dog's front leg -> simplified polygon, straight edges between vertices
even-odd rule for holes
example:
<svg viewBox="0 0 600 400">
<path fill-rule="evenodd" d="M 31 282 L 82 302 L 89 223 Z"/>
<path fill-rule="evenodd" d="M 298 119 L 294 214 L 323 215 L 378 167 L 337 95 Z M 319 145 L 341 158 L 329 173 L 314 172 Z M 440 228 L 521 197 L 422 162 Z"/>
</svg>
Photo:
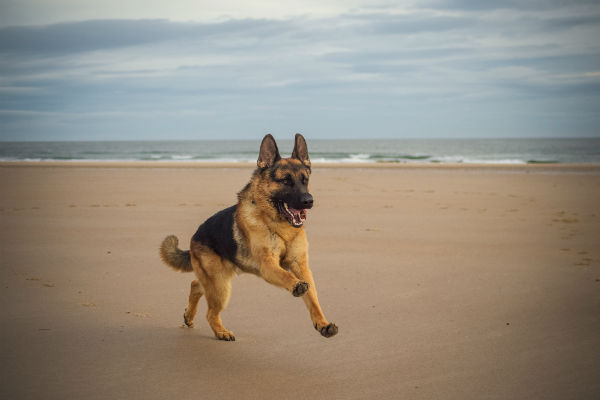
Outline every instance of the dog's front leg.
<svg viewBox="0 0 600 400">
<path fill-rule="evenodd" d="M 303 299 L 310 314 L 311 320 L 316 330 L 320 332 L 323 337 L 332 337 L 338 333 L 338 327 L 333 323 L 328 322 L 324 315 L 318 300 L 317 292 L 312 273 L 308 266 L 307 255 L 300 255 L 289 260 L 286 264 L 295 276 L 309 284 L 309 290 Z"/>
<path fill-rule="evenodd" d="M 291 273 L 281 268 L 277 258 L 272 254 L 263 254 L 260 260 L 259 267 L 261 277 L 266 281 L 274 285 L 285 289 L 291 292 L 296 297 L 304 295 L 309 289 L 309 284 L 305 281 L 299 279 Z"/>
</svg>

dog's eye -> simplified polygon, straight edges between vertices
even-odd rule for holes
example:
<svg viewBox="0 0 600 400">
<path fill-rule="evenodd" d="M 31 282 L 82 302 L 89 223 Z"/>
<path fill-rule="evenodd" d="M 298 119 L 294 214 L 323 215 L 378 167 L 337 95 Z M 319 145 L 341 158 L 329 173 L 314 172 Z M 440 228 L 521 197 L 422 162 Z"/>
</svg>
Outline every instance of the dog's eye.
<svg viewBox="0 0 600 400">
<path fill-rule="evenodd" d="M 286 185 L 291 186 L 293 186 L 293 181 L 289 175 L 287 176 L 283 179 L 283 183 Z"/>
<path fill-rule="evenodd" d="M 308 178 L 306 176 L 302 176 L 302 184 L 305 185 L 308 183 Z"/>
</svg>

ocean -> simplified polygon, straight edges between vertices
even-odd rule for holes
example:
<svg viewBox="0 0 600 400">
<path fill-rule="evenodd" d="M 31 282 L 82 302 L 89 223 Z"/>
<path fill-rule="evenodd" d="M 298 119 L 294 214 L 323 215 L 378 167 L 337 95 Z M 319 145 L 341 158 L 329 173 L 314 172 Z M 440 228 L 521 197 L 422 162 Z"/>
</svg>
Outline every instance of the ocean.
<svg viewBox="0 0 600 400">
<path fill-rule="evenodd" d="M 312 163 L 329 162 L 380 163 L 479 163 L 502 164 L 551 163 L 567 164 L 580 163 L 600 163 L 600 138 L 584 138 L 580 139 L 385 139 L 331 140 L 307 139 Z M 0 142 L 0 161 L 107 161 L 202 162 L 254 162 L 258 158 L 259 140 L 209 140 L 205 141 L 120 141 L 68 142 Z M 283 157 L 289 156 L 293 146 L 292 140 L 278 140 L 278 145 Z"/>
</svg>

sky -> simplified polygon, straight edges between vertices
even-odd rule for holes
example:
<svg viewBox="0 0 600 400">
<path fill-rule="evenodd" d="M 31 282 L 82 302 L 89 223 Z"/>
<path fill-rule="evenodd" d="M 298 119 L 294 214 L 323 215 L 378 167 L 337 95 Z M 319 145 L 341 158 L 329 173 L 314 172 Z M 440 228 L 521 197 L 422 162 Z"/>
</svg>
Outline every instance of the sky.
<svg viewBox="0 0 600 400">
<path fill-rule="evenodd" d="M 0 0 L 0 141 L 59 140 L 146 140 L 259 139 L 266 133 L 287 136 L 300 131 L 308 138 L 600 137 L 600 3 L 596 1 L 520 0 L 326 1 L 271 1 L 39 0 Z"/>
</svg>

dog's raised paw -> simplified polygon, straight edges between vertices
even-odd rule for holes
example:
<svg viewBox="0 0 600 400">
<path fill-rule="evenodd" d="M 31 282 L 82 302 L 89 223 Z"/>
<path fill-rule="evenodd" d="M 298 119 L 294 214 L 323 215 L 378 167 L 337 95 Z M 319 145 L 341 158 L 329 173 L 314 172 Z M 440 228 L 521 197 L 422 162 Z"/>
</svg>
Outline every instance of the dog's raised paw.
<svg viewBox="0 0 600 400">
<path fill-rule="evenodd" d="M 330 324 L 324 326 L 319 329 L 317 325 L 315 325 L 315 329 L 319 331 L 321 335 L 327 338 L 334 336 L 338 333 L 338 327 L 333 323 L 328 323 Z"/>
<path fill-rule="evenodd" d="M 303 295 L 307 292 L 309 288 L 309 284 L 307 282 L 301 281 L 295 285 L 295 286 L 292 293 L 294 297 L 299 297 Z"/>
</svg>

